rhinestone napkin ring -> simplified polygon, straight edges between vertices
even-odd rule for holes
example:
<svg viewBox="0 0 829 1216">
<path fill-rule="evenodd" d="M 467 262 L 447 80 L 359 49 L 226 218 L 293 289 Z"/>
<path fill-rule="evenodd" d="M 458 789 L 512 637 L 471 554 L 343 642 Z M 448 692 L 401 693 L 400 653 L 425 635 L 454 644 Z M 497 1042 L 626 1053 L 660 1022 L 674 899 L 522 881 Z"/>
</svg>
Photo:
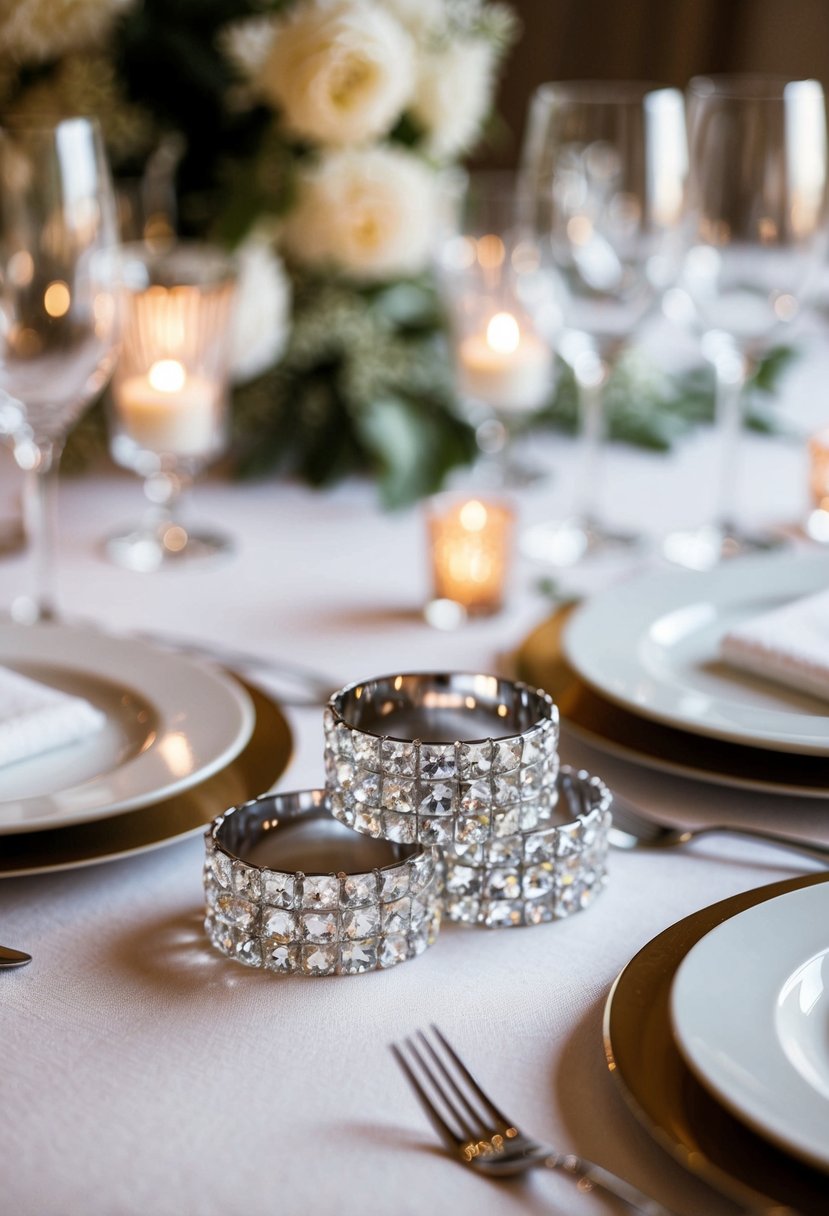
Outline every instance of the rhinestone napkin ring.
<svg viewBox="0 0 829 1216">
<path fill-rule="evenodd" d="M 560 919 L 589 906 L 605 886 L 611 795 L 604 783 L 595 776 L 563 766 L 559 774 L 558 822 L 553 826 L 475 845 L 453 845 L 444 850 L 445 880 L 445 914 L 449 920 L 490 927 L 532 925 Z"/>
<path fill-rule="evenodd" d="M 326 780 L 333 815 L 360 833 L 404 843 L 422 842 L 435 845 L 472 844 L 525 831 L 549 822 L 555 809 L 558 762 L 558 711 L 550 695 L 521 683 L 482 674 L 443 673 L 394 675 L 350 685 L 333 695 L 324 714 Z"/>
<path fill-rule="evenodd" d="M 205 925 L 209 940 L 220 952 L 247 965 L 279 973 L 297 973 L 309 976 L 359 973 L 387 968 L 420 954 L 437 938 L 442 904 L 442 881 L 437 850 L 420 846 L 410 847 L 358 837 L 332 818 L 324 791 L 310 790 L 261 797 L 219 815 L 207 831 L 204 879 L 207 911 Z M 339 866 L 332 872 L 308 872 L 321 869 L 322 858 Z M 306 869 L 293 868 L 294 859 L 305 863 Z M 347 873 L 339 863 L 355 861 Z"/>
</svg>

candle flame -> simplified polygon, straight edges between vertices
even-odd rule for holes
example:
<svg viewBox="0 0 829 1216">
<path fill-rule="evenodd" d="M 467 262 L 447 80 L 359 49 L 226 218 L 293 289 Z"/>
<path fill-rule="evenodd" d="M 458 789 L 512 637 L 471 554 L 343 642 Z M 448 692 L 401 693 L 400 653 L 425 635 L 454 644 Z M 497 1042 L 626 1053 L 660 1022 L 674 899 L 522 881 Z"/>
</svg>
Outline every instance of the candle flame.
<svg viewBox="0 0 829 1216">
<path fill-rule="evenodd" d="M 156 390 L 161 392 L 172 393 L 178 392 L 183 388 L 186 378 L 186 373 L 182 364 L 176 360 L 170 359 L 164 359 L 153 364 L 148 373 L 148 379 L 151 386 Z"/>
<path fill-rule="evenodd" d="M 487 510 L 483 503 L 478 500 L 470 500 L 461 507 L 459 514 L 459 518 L 462 528 L 468 532 L 482 532 L 487 522 Z"/>
<path fill-rule="evenodd" d="M 520 341 L 520 330 L 516 318 L 509 313 L 503 312 L 494 315 L 489 322 L 486 333 L 487 343 L 491 349 L 499 353 L 510 354 L 518 348 Z"/>
</svg>

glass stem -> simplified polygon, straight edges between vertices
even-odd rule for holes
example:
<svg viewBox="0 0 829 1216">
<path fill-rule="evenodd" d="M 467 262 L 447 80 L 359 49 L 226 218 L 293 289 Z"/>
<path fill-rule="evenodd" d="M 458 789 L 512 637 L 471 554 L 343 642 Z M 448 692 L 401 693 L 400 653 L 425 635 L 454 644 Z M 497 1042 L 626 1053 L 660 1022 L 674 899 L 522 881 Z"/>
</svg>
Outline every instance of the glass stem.
<svg viewBox="0 0 829 1216">
<path fill-rule="evenodd" d="M 719 466 L 716 477 L 717 497 L 715 504 L 714 524 L 725 536 L 735 532 L 736 467 L 743 419 L 743 400 L 748 371 L 748 362 L 745 356 L 733 349 L 715 360 L 716 387 L 715 392 L 715 424 L 718 435 L 718 456 Z"/>
<path fill-rule="evenodd" d="M 16 617 L 30 621 L 51 621 L 57 619 L 56 581 L 55 577 L 57 520 L 57 488 L 60 448 L 55 442 L 46 442 L 33 449 L 27 444 L 15 453 L 19 464 L 26 473 L 23 494 L 23 509 L 26 535 L 31 556 L 32 578 L 32 596 L 16 602 L 13 611 Z"/>
<path fill-rule="evenodd" d="M 602 481 L 603 454 L 605 434 L 604 403 L 604 390 L 609 374 L 609 364 L 594 351 L 581 356 L 575 361 L 574 370 L 578 392 L 580 431 L 580 449 L 573 505 L 575 519 L 588 526 L 597 522 L 596 501 Z"/>
</svg>

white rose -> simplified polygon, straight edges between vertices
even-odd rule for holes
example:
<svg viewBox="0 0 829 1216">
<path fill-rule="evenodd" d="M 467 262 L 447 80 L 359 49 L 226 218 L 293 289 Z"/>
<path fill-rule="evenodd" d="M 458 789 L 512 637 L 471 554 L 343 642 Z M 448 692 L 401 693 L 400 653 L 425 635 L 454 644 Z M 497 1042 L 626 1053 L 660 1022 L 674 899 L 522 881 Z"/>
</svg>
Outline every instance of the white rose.
<svg viewBox="0 0 829 1216">
<path fill-rule="evenodd" d="M 274 254 L 269 237 L 254 232 L 237 250 L 239 270 L 231 333 L 231 378 L 234 383 L 243 383 L 255 378 L 274 364 L 283 352 L 287 339 L 289 323 L 290 287 L 280 259 Z"/>
<path fill-rule="evenodd" d="M 410 108 L 413 115 L 426 132 L 426 150 L 440 159 L 451 159 L 466 150 L 475 142 L 491 103 L 494 79 L 495 52 L 491 44 L 481 39 L 465 39 L 451 42 L 440 48 L 424 51 L 419 58 L 414 100 Z"/>
<path fill-rule="evenodd" d="M 437 208 L 436 176 L 420 159 L 401 149 L 383 146 L 368 149 L 331 152 L 302 175 L 297 203 L 287 218 L 284 235 L 286 249 L 300 261 L 323 268 L 338 269 L 358 279 L 381 279 L 416 273 L 424 268 L 433 246 Z"/>
<path fill-rule="evenodd" d="M 100 44 L 108 34 L 117 17 L 136 0 L 16 0 L 11 5 L 2 6 L 6 11 L 0 18 L 0 52 L 20 62 L 41 62 L 57 58 L 66 53 Z"/>
<path fill-rule="evenodd" d="M 414 37 L 420 39 L 433 33 L 443 33 L 446 23 L 446 0 L 386 0 L 386 6 Z"/>
<path fill-rule="evenodd" d="M 414 81 L 414 49 L 410 36 L 394 17 L 371 0 L 303 0 L 277 28 L 258 82 L 263 95 L 282 111 L 286 124 L 294 134 L 317 142 L 341 146 L 370 140 L 387 134 L 411 98 Z"/>
</svg>

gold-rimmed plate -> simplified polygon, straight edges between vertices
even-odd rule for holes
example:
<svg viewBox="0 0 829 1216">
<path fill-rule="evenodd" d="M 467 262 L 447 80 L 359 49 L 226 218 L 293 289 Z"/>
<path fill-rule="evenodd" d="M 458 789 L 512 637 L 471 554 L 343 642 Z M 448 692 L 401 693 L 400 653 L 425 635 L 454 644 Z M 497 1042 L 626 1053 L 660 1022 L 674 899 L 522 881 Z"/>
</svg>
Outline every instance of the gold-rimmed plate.
<svg viewBox="0 0 829 1216">
<path fill-rule="evenodd" d="M 671 1029 L 670 997 L 674 976 L 689 951 L 714 928 L 751 907 L 806 886 L 829 881 L 828 874 L 811 874 L 749 891 L 714 904 L 679 921 L 652 940 L 628 963 L 613 985 L 606 1004 L 604 1022 L 605 1046 L 609 1068 L 635 1115 L 660 1144 L 688 1169 L 737 1202 L 775 1216 L 794 1211 L 804 1216 L 825 1216 L 829 1199 L 829 1176 L 789 1156 L 727 1112 L 694 1077 L 677 1048 Z"/>
<path fill-rule="evenodd" d="M 799 755 L 795 764 L 789 754 L 690 734 L 640 717 L 607 700 L 587 686 L 562 658 L 561 637 L 571 609 L 562 607 L 533 631 L 518 648 L 515 658 L 518 677 L 545 689 L 555 698 L 562 716 L 563 729 L 607 754 L 670 774 L 756 792 L 829 799 L 829 767 L 824 756 Z"/>
<path fill-rule="evenodd" d="M 128 855 L 150 850 L 200 831 L 221 811 L 268 791 L 285 770 L 292 754 L 292 735 L 278 703 L 258 687 L 239 681 L 253 702 L 255 718 L 252 734 L 242 751 L 219 772 L 203 782 L 162 801 L 140 809 L 78 825 L 4 837 L 0 843 L 0 878 L 31 875 L 94 865 Z"/>
</svg>

